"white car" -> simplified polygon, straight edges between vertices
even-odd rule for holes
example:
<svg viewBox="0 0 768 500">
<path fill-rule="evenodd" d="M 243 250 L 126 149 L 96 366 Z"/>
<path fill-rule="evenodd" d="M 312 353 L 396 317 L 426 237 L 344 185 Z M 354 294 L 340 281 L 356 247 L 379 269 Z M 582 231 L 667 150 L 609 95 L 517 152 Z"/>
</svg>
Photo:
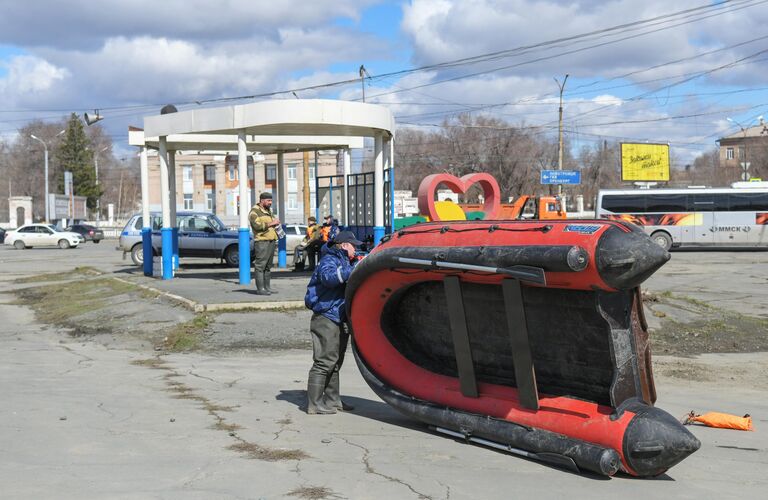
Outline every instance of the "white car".
<svg viewBox="0 0 768 500">
<path fill-rule="evenodd" d="M 63 249 L 77 247 L 80 243 L 84 242 L 84 238 L 78 233 L 57 230 L 54 226 L 43 224 L 28 224 L 7 233 L 5 240 L 5 245 L 12 245 L 17 249 L 21 249 L 30 248 L 38 246 L 57 246 Z"/>
<path fill-rule="evenodd" d="M 282 224 L 286 235 L 286 252 L 291 255 L 293 255 L 294 250 L 297 245 L 301 244 L 306 234 L 307 226 L 304 224 Z"/>
</svg>

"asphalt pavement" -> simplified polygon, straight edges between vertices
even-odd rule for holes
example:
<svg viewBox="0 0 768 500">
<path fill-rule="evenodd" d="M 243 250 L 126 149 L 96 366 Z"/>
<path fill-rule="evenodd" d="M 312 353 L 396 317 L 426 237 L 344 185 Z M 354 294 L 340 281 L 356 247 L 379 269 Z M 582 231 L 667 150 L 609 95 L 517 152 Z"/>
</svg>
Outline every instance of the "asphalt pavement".
<svg viewBox="0 0 768 500">
<path fill-rule="evenodd" d="M 167 283 L 142 277 L 106 242 L 73 250 L 41 249 L 18 251 L 0 247 L 0 416 L 0 486 L 3 498 L 432 498 L 587 498 L 592 499 L 639 498 L 762 498 L 768 489 L 767 377 L 768 355 L 764 353 L 701 356 L 694 361 L 717 375 L 705 382 L 657 374 L 658 406 L 679 417 L 691 410 L 753 414 L 754 433 L 691 427 L 703 448 L 659 478 L 639 480 L 620 475 L 610 479 L 574 474 L 528 460 L 436 435 L 383 404 L 366 385 L 350 358 L 342 370 L 342 393 L 356 411 L 329 416 L 309 416 L 300 410 L 312 352 L 300 349 L 251 351 L 247 353 L 181 353 L 158 356 L 150 350 L 105 345 L 80 337 L 71 337 L 55 326 L 38 323 L 30 309 L 16 304 L 16 278 L 89 266 L 109 275 L 161 287 Z M 670 291 L 764 317 L 768 276 L 768 252 L 675 252 L 671 261 L 648 282 L 648 289 L 660 293 Z M 186 265 L 169 290 L 209 304 L 220 303 L 240 292 L 232 272 L 197 260 Z M 308 276 L 292 276 L 276 280 L 282 298 L 302 296 Z M 254 324 L 279 321 L 279 311 L 242 313 Z M 744 375 L 718 370 L 725 365 L 743 368 Z"/>
</svg>

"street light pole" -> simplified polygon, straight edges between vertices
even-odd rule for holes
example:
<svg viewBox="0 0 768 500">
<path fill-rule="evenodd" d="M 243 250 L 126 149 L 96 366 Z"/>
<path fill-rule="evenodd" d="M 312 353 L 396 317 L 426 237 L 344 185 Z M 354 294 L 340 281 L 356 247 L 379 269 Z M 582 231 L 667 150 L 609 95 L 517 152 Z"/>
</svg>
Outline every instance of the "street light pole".
<svg viewBox="0 0 768 500">
<path fill-rule="evenodd" d="M 559 88 L 560 93 L 559 106 L 559 123 L 558 156 L 558 170 L 562 170 L 563 158 L 563 94 L 566 82 L 569 75 L 566 74 L 561 85 L 560 81 L 556 78 L 554 78 Z M 558 184 L 558 195 L 562 195 L 562 184 Z"/>
<path fill-rule="evenodd" d="M 95 181 L 97 192 L 99 191 L 98 163 L 98 159 L 99 153 L 106 151 L 110 146 L 106 146 L 94 152 Z M 96 199 L 96 227 L 99 227 L 100 223 L 100 192 L 99 192 Z"/>
<path fill-rule="evenodd" d="M 49 187 L 48 164 L 48 150 L 46 142 L 41 139 L 33 134 L 29 134 L 31 138 L 38 141 L 43 144 L 44 148 L 44 155 L 45 197 L 45 223 L 48 224 L 50 219 L 49 198 Z M 64 129 L 53 137 L 57 137 L 65 132 Z"/>
</svg>

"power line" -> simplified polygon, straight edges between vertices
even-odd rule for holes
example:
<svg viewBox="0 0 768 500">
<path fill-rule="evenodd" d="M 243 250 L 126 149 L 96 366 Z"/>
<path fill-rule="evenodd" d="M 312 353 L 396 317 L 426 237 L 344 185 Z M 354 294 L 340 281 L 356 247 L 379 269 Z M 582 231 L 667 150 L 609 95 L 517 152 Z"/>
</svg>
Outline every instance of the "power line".
<svg viewBox="0 0 768 500">
<path fill-rule="evenodd" d="M 426 83 L 403 89 L 375 94 L 368 98 L 374 98 L 427 87 L 473 77 L 501 71 L 556 58 L 581 52 L 631 39 L 699 21 L 705 19 L 721 15 L 725 13 L 747 8 L 764 3 L 768 0 L 761 0 L 757 2 L 743 6 L 735 6 L 729 10 L 676 24 L 613 40 L 550 55 L 527 60 L 513 64 L 449 78 Z M 723 4 L 712 4 L 718 6 Z"/>
<path fill-rule="evenodd" d="M 640 26 L 662 24 L 657 21 L 671 22 L 674 18 L 688 19 L 711 11 L 715 13 L 678 24 L 666 27 L 625 38 L 611 41 L 589 47 L 577 49 L 581 51 L 667 29 L 766 3 L 768 0 L 726 0 L 721 2 L 708 4 L 663 15 L 561 38 L 480 55 L 390 72 L 371 77 L 369 81 L 446 68 L 452 68 L 500 59 L 546 47 L 596 36 L 602 37 L 613 32 L 621 33 Z M 356 77 L 348 79 L 307 86 L 247 95 L 175 102 L 176 105 L 197 105 L 272 97 L 289 93 L 319 90 L 359 83 L 360 79 Z M 435 82 L 397 91 L 392 93 L 414 90 L 423 87 L 501 70 L 538 61 L 532 60 L 507 67 L 497 68 L 477 73 Z M 102 110 L 116 110 L 139 109 L 146 107 L 159 106 L 159 104 L 148 104 L 144 105 L 118 106 L 95 106 L 95 108 Z M 571 54 L 572 50 L 547 57 L 545 59 Z M 17 112 L 21 110 L 3 110 L 3 112 Z M 51 112 L 72 110 L 50 110 Z M 89 109 L 93 106 L 87 106 L 81 109 Z"/>
</svg>

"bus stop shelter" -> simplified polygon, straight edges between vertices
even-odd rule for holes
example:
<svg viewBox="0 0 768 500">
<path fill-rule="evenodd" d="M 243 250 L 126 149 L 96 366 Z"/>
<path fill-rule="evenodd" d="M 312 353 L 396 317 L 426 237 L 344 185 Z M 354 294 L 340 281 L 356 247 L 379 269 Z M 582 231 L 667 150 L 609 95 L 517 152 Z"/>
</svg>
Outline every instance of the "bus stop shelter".
<svg viewBox="0 0 768 500">
<path fill-rule="evenodd" d="M 249 152 L 278 153 L 277 191 L 281 194 L 285 183 L 285 167 L 281 157 L 283 152 L 324 149 L 345 149 L 345 174 L 349 168 L 349 148 L 361 144 L 363 137 L 372 137 L 374 141 L 374 243 L 378 242 L 384 234 L 384 168 L 391 165 L 394 117 L 386 107 L 370 104 L 332 100 L 272 100 L 248 104 L 177 112 L 145 117 L 142 136 L 136 135 L 130 143 L 142 148 L 142 189 L 144 213 L 142 230 L 144 249 L 145 274 L 152 255 L 148 197 L 147 146 L 158 149 L 161 184 L 163 279 L 172 279 L 174 262 L 173 255 L 177 248 L 175 232 L 175 188 L 175 166 L 172 151 L 187 150 L 237 151 L 239 179 L 247 179 L 247 157 Z M 239 280 L 241 284 L 250 284 L 250 254 L 248 212 L 248 182 L 239 182 Z M 278 212 L 285 214 L 284 196 L 278 196 Z"/>
</svg>

